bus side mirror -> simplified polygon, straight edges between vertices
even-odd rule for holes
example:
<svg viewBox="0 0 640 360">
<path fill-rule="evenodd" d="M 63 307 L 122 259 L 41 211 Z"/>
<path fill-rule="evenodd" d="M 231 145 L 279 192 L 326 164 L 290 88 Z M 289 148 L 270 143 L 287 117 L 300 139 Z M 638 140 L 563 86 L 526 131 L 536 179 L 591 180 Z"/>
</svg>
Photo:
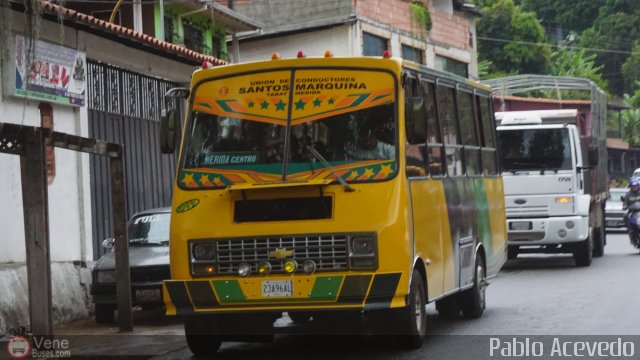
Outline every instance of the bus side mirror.
<svg viewBox="0 0 640 360">
<path fill-rule="evenodd" d="M 589 165 L 590 165 L 594 167 L 598 165 L 599 159 L 599 147 L 596 145 L 590 145 L 588 149 Z"/>
<path fill-rule="evenodd" d="M 167 110 L 163 110 L 160 123 L 160 144 L 161 152 L 167 154 L 174 153 L 177 136 L 177 126 L 178 122 L 177 115 L 175 109 L 171 109 Z"/>
<path fill-rule="evenodd" d="M 623 202 L 624 202 L 624 195 L 621 195 L 620 197 L 620 201 Z"/>
</svg>

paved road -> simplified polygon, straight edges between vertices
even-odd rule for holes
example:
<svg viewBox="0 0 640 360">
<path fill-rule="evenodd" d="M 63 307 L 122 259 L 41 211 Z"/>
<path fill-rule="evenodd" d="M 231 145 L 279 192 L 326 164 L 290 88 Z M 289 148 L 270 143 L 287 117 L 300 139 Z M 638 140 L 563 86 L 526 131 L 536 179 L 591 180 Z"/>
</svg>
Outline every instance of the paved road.
<svg viewBox="0 0 640 360">
<path fill-rule="evenodd" d="M 490 338 L 501 335 L 501 341 L 524 340 L 526 335 L 538 336 L 551 335 L 551 337 L 531 338 L 552 341 L 555 335 L 578 335 L 576 340 L 595 339 L 586 335 L 610 335 L 612 341 L 623 335 L 640 335 L 640 311 L 634 311 L 634 303 L 640 302 L 640 288 L 637 284 L 640 267 L 640 254 L 629 243 L 625 233 L 609 234 L 604 257 L 595 259 L 591 267 L 575 268 L 572 257 L 565 255 L 523 255 L 514 261 L 509 261 L 487 289 L 487 309 L 479 320 L 450 320 L 439 317 L 433 305 L 428 306 L 429 335 L 422 349 L 411 351 L 398 350 L 376 339 L 360 337 L 307 337 L 279 334 L 272 343 L 224 343 L 218 356 L 224 359 L 323 359 L 327 358 L 370 359 L 472 359 L 497 358 L 489 356 Z M 174 321 L 163 328 L 143 324 L 136 329 L 148 333 L 160 333 L 173 335 L 140 342 L 145 354 L 155 354 L 152 359 L 183 359 L 192 357 L 183 338 L 180 325 Z M 635 337 L 635 354 L 640 356 L 640 337 Z M 125 348 L 133 349 L 130 344 Z"/>
</svg>

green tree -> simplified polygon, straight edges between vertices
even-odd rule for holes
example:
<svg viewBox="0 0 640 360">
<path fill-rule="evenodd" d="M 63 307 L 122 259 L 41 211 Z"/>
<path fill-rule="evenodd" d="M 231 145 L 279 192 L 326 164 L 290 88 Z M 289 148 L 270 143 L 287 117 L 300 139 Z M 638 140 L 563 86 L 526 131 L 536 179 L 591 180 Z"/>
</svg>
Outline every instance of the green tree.
<svg viewBox="0 0 640 360">
<path fill-rule="evenodd" d="M 591 0 L 573 0 L 569 1 L 563 0 L 519 0 L 526 11 L 534 11 L 543 24 L 547 25 L 547 32 L 549 36 L 553 36 L 557 26 L 565 33 L 572 31 L 578 33 L 583 31 L 590 27 L 598 17 L 599 12 L 602 2 Z"/>
<path fill-rule="evenodd" d="M 637 0 L 605 0 L 599 11 L 599 15 L 593 26 L 581 33 L 579 42 L 580 46 L 591 49 L 600 49 L 591 51 L 597 55 L 596 63 L 603 66 L 603 76 L 608 82 L 610 91 L 618 96 L 625 92 L 625 81 L 622 66 L 631 52 L 636 41 L 640 39 L 640 9 L 637 5 Z M 628 85 L 633 81 L 627 81 Z"/>
<path fill-rule="evenodd" d="M 637 42 L 633 48 L 632 53 L 626 60 L 622 66 L 622 71 L 624 78 L 624 88 L 625 92 L 630 93 L 634 91 L 638 86 L 637 84 L 640 79 L 640 42 Z"/>
<path fill-rule="evenodd" d="M 593 81 L 602 89 L 606 91 L 607 87 L 607 83 L 602 77 L 601 72 L 602 66 L 597 66 L 595 63 L 596 54 L 587 55 L 585 49 L 581 49 L 577 50 L 568 48 L 564 46 L 552 52 L 549 68 L 549 74 L 559 76 L 565 76 L 585 78 Z"/>
<path fill-rule="evenodd" d="M 624 140 L 633 145 L 640 145 L 640 81 L 635 82 L 636 90 L 633 95 L 624 94 L 623 99 L 624 103 L 633 108 L 622 111 L 621 118 L 621 122 Z"/>
<path fill-rule="evenodd" d="M 522 73 L 546 73 L 551 50 L 546 43 L 544 30 L 536 18 L 535 13 L 523 11 L 521 7 L 514 4 L 513 0 L 497 0 L 495 1 L 484 1 L 478 2 L 480 6 L 485 5 L 482 10 L 486 15 L 478 21 L 477 30 L 479 41 L 479 61 L 491 61 L 489 73 L 517 74 Z"/>
</svg>

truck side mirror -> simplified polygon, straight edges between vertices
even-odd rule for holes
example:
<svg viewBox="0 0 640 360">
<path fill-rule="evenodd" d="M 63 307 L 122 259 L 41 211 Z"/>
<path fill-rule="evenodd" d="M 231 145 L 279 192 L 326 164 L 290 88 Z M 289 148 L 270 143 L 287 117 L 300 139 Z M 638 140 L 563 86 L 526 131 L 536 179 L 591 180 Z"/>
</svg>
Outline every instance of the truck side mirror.
<svg viewBox="0 0 640 360">
<path fill-rule="evenodd" d="M 167 154 L 174 153 L 177 136 L 177 126 L 178 122 L 177 115 L 175 109 L 171 109 L 167 110 L 163 110 L 160 123 L 160 144 L 161 152 Z"/>
<path fill-rule="evenodd" d="M 599 147 L 596 145 L 590 145 L 588 149 L 589 165 L 593 166 L 594 167 L 598 165 L 599 157 Z"/>
</svg>

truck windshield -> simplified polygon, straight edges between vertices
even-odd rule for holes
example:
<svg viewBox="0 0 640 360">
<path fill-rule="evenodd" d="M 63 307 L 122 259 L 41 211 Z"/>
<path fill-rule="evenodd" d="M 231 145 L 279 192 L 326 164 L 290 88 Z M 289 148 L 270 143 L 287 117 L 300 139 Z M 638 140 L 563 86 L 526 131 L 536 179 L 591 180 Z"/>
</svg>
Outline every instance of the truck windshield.
<svg viewBox="0 0 640 360">
<path fill-rule="evenodd" d="M 549 170 L 572 170 L 571 150 L 568 129 L 503 129 L 498 132 L 498 138 L 502 154 L 502 167 L 504 171 Z"/>
</svg>

